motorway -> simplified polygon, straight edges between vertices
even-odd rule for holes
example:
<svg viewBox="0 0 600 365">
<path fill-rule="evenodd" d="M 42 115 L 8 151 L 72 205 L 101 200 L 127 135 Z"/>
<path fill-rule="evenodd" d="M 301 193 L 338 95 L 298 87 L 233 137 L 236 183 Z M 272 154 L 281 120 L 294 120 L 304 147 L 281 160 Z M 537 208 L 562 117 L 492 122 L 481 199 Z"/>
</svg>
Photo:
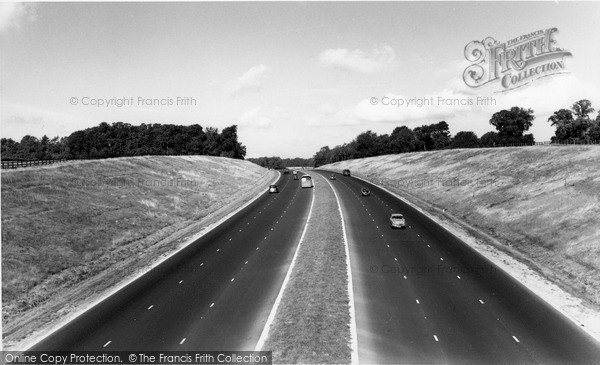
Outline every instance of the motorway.
<svg viewBox="0 0 600 365">
<path fill-rule="evenodd" d="M 217 227 L 133 282 L 35 345 L 28 350 L 79 350 L 83 351 L 102 350 L 162 350 L 254 350 L 284 279 L 308 217 L 313 189 L 301 189 L 292 174 L 283 174 L 277 183 L 280 189 L 279 194 L 265 194 L 221 225 Z"/>
<path fill-rule="evenodd" d="M 457 238 L 410 206 L 383 190 L 355 178 L 337 174 L 337 180 L 330 181 L 340 199 L 348 240 L 353 286 L 359 362 L 370 363 L 573 364 L 599 364 L 600 346 L 586 333 L 526 288 Z M 314 189 L 299 189 L 299 182 L 286 173 L 278 182 L 280 194 L 263 194 L 253 203 L 143 276 L 100 303 L 34 346 L 34 350 L 254 350 L 284 279 L 306 222 Z M 388 220 L 391 213 L 401 213 L 406 217 L 407 229 L 391 230 Z M 371 196 L 363 197 L 359 193 L 362 186 L 370 187 Z M 313 171 L 329 178 L 330 172 Z"/>
<path fill-rule="evenodd" d="M 400 363 L 423 364 L 442 363 L 505 364 L 598 364 L 600 360 L 600 348 L 595 340 L 565 317 L 511 277 L 443 228 L 410 206 L 383 190 L 356 178 L 336 174 L 337 180 L 332 181 L 341 202 L 348 238 L 354 294 L 359 363 Z M 402 213 L 406 219 L 407 229 L 391 229 L 388 220 L 391 213 Z M 366 185 L 371 191 L 371 196 L 361 196 L 360 189 Z M 330 172 L 320 172 L 327 179 Z"/>
</svg>

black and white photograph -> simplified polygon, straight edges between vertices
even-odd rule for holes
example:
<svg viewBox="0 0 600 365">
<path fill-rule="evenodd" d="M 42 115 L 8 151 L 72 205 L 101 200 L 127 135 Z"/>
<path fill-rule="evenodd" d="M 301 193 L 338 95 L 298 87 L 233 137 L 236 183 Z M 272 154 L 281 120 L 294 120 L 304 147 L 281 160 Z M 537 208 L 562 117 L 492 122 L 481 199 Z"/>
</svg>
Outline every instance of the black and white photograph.
<svg viewBox="0 0 600 365">
<path fill-rule="evenodd" d="M 600 365 L 600 1 L 70 1 L 4 2 L 0 2 L 1 303 L 2 307 L 0 365 L 235 364 L 581 364 Z"/>
</svg>

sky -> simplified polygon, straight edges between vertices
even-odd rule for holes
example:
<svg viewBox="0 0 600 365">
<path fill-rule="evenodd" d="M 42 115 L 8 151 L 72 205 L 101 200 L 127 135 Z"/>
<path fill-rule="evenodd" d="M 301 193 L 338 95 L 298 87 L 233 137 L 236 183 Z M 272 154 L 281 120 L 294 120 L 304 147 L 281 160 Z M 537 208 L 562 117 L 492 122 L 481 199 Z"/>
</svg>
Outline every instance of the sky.
<svg viewBox="0 0 600 365">
<path fill-rule="evenodd" d="M 530 130 L 537 141 L 549 141 L 555 130 L 547 120 L 554 111 L 571 106 L 576 100 L 587 99 L 600 111 L 600 2 L 203 2 L 1 3 L 0 11 L 0 136 L 20 140 L 24 135 L 58 137 L 105 122 L 145 123 L 194 124 L 222 129 L 236 123 L 240 142 L 247 147 L 247 157 L 273 156 L 288 157 L 310 157 L 322 147 L 345 144 L 367 129 L 382 135 L 403 124 L 411 128 L 446 120 L 453 135 L 460 131 L 473 131 L 479 136 L 495 128 L 488 122 L 495 112 L 517 106 L 532 109 L 536 117 Z M 556 28 L 553 45 L 571 53 L 563 59 L 562 73 L 540 78 L 515 89 L 504 90 L 498 81 L 474 88 L 467 86 L 463 78 L 464 69 L 472 64 L 464 55 L 467 44 L 490 37 L 502 43 L 536 31 Z"/>
</svg>

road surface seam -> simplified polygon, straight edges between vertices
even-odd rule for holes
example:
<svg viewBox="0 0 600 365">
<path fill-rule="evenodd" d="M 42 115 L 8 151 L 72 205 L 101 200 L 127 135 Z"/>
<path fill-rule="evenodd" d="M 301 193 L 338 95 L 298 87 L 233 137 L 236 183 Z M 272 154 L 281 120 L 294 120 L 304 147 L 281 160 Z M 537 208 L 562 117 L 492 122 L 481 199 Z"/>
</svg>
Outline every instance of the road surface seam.
<svg viewBox="0 0 600 365">
<path fill-rule="evenodd" d="M 274 320 L 277 310 L 278 309 L 285 290 L 296 262 L 299 251 L 309 226 L 310 221 L 312 214 L 314 203 L 315 197 L 314 190 L 313 192 L 308 217 L 303 230 L 302 234 L 298 243 L 293 257 L 283 282 L 279 292 L 268 317 L 260 337 L 255 347 L 255 351 L 261 351 L 269 335 L 269 331 L 272 324 Z"/>
<path fill-rule="evenodd" d="M 355 316 L 353 285 L 351 267 L 346 229 L 340 202 L 338 195 L 330 181 L 326 180 L 335 196 L 341 221 L 343 235 L 344 247 L 345 247 L 348 289 L 349 303 L 350 325 L 351 347 L 351 364 L 359 364 L 358 357 L 357 330 Z"/>
</svg>

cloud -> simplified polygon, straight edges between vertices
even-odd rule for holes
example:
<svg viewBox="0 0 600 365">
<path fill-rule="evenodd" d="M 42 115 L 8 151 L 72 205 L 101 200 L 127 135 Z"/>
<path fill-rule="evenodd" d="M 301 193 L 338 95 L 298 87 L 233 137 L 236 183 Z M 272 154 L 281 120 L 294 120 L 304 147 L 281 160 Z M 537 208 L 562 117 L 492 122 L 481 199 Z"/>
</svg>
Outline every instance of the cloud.
<svg viewBox="0 0 600 365">
<path fill-rule="evenodd" d="M 251 68 L 245 73 L 240 77 L 225 87 L 225 92 L 233 96 L 240 94 L 247 91 L 255 90 L 259 90 L 261 86 L 262 81 L 267 73 L 269 72 L 269 68 L 265 64 L 261 64 Z"/>
<path fill-rule="evenodd" d="M 278 107 L 270 109 L 265 109 L 260 107 L 256 107 L 243 113 L 238 119 L 238 124 L 241 126 L 255 128 L 268 128 L 278 121 L 283 120 L 287 118 L 286 114 L 282 108 Z"/>
<path fill-rule="evenodd" d="M 391 66 L 395 59 L 395 53 L 391 46 L 386 45 L 373 50 L 369 53 L 366 53 L 361 50 L 355 50 L 351 51 L 347 49 L 340 48 L 336 49 L 328 49 L 322 52 L 319 56 L 319 62 L 323 65 L 330 67 L 338 68 L 363 73 L 374 73 L 385 69 Z"/>
<path fill-rule="evenodd" d="M 19 28 L 24 21 L 34 21 L 36 18 L 34 4 L 13 2 L 0 2 L 0 33 L 4 32 L 11 28 Z"/>
</svg>

